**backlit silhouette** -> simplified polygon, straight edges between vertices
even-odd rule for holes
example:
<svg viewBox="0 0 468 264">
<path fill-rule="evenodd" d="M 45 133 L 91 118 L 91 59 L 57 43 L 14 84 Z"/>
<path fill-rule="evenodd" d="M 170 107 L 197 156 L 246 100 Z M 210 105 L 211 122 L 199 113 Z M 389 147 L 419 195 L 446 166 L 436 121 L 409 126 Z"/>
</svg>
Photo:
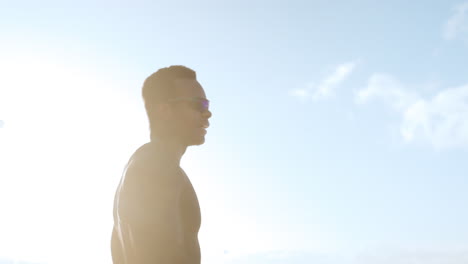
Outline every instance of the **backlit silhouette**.
<svg viewBox="0 0 468 264">
<path fill-rule="evenodd" d="M 196 194 L 186 174 L 180 166 L 180 160 L 188 146 L 204 144 L 206 129 L 209 125 L 208 120 L 211 116 L 209 109 L 209 102 L 202 87 L 196 79 L 196 72 L 183 66 L 173 66 L 159 70 L 148 77 L 143 84 L 143 98 L 150 125 L 150 141 L 136 150 L 129 160 L 115 195 L 114 208 L 114 226 L 112 234 L 112 258 L 114 264 L 139 264 L 148 263 L 187 264 L 191 263 L 199 264 L 201 257 L 198 236 L 201 220 L 200 210 Z"/>
</svg>

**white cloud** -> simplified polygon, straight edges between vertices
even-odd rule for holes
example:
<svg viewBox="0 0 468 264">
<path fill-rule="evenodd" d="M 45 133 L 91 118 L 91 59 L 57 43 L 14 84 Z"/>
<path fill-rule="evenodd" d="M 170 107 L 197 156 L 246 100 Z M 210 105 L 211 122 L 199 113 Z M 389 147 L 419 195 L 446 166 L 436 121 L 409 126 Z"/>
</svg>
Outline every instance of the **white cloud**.
<svg viewBox="0 0 468 264">
<path fill-rule="evenodd" d="M 329 97 L 334 93 L 334 89 L 342 83 L 352 72 L 356 66 L 356 62 L 347 62 L 349 63 L 344 63 L 337 66 L 333 73 L 326 77 L 316 88 L 312 96 L 313 99 L 316 100 Z"/>
<path fill-rule="evenodd" d="M 369 78 L 367 87 L 357 92 L 356 97 L 356 102 L 361 104 L 374 100 L 380 100 L 391 107 L 400 114 L 402 119 L 400 127 L 400 131 L 401 135 L 406 142 L 413 142 L 418 141 L 430 143 L 434 148 L 438 149 L 460 147 L 468 147 L 468 85 L 457 87 L 443 89 L 431 98 L 423 98 L 410 90 L 392 76 L 387 74 L 375 74 Z"/>
<path fill-rule="evenodd" d="M 427 100 L 421 99 L 415 102 L 406 109 L 403 114 L 403 122 L 401 128 L 401 132 L 406 141 L 411 141 L 418 137 L 430 141 L 434 147 L 441 148 L 463 146 L 468 146 L 468 85 L 458 87 L 445 89 L 432 98 Z"/>
<path fill-rule="evenodd" d="M 290 92 L 290 95 L 299 98 L 303 100 L 306 99 L 311 98 L 315 101 L 320 99 L 327 98 L 333 95 L 335 90 L 342 82 L 346 80 L 348 76 L 352 73 L 355 68 L 357 64 L 356 62 L 349 62 L 338 65 L 331 74 L 327 76 L 316 85 L 310 85 L 306 88 L 297 89 Z"/>
<path fill-rule="evenodd" d="M 295 89 L 290 92 L 290 96 L 291 95 L 298 98 L 302 100 L 304 100 L 310 97 L 310 91 L 306 89 Z"/>
<path fill-rule="evenodd" d="M 444 30 L 444 38 L 448 40 L 450 40 L 454 39 L 460 34 L 462 34 L 468 32 L 468 2 L 465 2 L 455 8 L 454 13 L 449 19 L 445 25 Z"/>
<path fill-rule="evenodd" d="M 367 87 L 359 91 L 356 96 L 356 102 L 361 104 L 365 103 L 374 98 L 378 98 L 384 101 L 391 106 L 397 110 L 401 110 L 405 108 L 414 101 L 417 97 L 417 95 L 411 93 L 407 90 L 403 84 L 390 75 L 386 74 L 374 74 L 369 79 Z"/>
</svg>

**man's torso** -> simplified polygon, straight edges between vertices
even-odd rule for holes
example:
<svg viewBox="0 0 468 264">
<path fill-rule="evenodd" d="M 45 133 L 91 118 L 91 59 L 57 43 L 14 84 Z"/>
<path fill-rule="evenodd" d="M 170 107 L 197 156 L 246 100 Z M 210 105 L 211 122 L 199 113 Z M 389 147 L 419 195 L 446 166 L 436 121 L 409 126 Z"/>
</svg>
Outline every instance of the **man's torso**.
<svg viewBox="0 0 468 264">
<path fill-rule="evenodd" d="M 157 215 L 159 212 L 152 207 L 152 204 L 160 201 L 154 201 L 156 196 L 150 195 L 143 200 L 133 199 L 140 195 L 139 189 L 151 190 L 153 185 L 156 193 L 162 181 L 161 177 L 171 177 L 178 180 L 180 191 L 178 197 L 179 201 L 176 209 L 180 215 L 180 222 L 184 244 L 184 250 L 180 254 L 185 254 L 190 263 L 200 264 L 200 250 L 198 240 L 198 233 L 201 222 L 201 218 L 200 209 L 196 193 L 189 179 L 183 170 L 175 163 L 165 157 L 164 153 L 161 153 L 153 143 L 148 143 L 138 149 L 131 158 L 128 167 L 133 162 L 143 159 L 149 164 L 145 165 L 159 172 L 151 176 L 150 182 L 139 181 L 139 177 L 138 173 L 126 171 L 123 176 L 115 195 L 114 210 L 114 228 L 112 236 L 112 253 L 114 264 L 134 264 L 132 263 L 126 263 L 122 260 L 124 255 L 134 246 L 138 247 L 140 245 L 128 245 L 132 243 L 131 239 L 121 232 L 123 228 L 121 219 L 132 217 L 132 208 L 140 208 L 139 212 L 143 212 L 141 217 L 145 217 L 146 214 L 151 215 Z M 164 249 L 154 248 L 155 252 Z M 127 188 L 130 184 L 127 182 L 131 182 L 132 188 Z M 122 210 L 123 205 L 129 210 Z M 178 190 L 164 190 L 176 192 Z M 119 235 L 115 234 L 120 231 Z M 125 242 L 120 240 L 126 240 L 126 244 Z"/>
</svg>

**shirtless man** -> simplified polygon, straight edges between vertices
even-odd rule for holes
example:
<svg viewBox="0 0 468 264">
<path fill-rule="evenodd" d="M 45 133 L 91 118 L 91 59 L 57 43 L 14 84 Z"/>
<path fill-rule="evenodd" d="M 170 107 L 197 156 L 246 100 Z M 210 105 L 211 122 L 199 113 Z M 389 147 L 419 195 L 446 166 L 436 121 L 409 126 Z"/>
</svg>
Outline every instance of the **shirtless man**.
<svg viewBox="0 0 468 264">
<path fill-rule="evenodd" d="M 180 160 L 188 146 L 203 144 L 211 113 L 208 108 L 209 102 L 202 87 L 198 82 L 194 71 L 183 66 L 173 66 L 158 70 L 145 80 L 142 93 L 150 125 L 151 140 L 135 151 L 128 163 L 116 192 L 114 203 L 114 225 L 111 242 L 113 264 L 200 264 L 201 260 L 198 233 L 201 221 L 200 210 L 196 194 L 187 176 L 180 166 Z"/>
</svg>

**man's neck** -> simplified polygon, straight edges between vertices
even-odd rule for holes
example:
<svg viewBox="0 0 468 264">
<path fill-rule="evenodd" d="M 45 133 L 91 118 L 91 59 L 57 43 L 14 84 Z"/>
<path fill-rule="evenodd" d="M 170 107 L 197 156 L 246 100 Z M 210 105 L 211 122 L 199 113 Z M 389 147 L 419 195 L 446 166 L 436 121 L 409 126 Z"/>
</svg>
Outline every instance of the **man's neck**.
<svg viewBox="0 0 468 264">
<path fill-rule="evenodd" d="M 176 162 L 179 167 L 180 165 L 180 161 L 187 148 L 187 146 L 180 143 L 179 141 L 166 139 L 162 139 L 158 138 L 159 139 L 152 139 L 151 142 L 161 150 L 167 157 Z"/>
</svg>

